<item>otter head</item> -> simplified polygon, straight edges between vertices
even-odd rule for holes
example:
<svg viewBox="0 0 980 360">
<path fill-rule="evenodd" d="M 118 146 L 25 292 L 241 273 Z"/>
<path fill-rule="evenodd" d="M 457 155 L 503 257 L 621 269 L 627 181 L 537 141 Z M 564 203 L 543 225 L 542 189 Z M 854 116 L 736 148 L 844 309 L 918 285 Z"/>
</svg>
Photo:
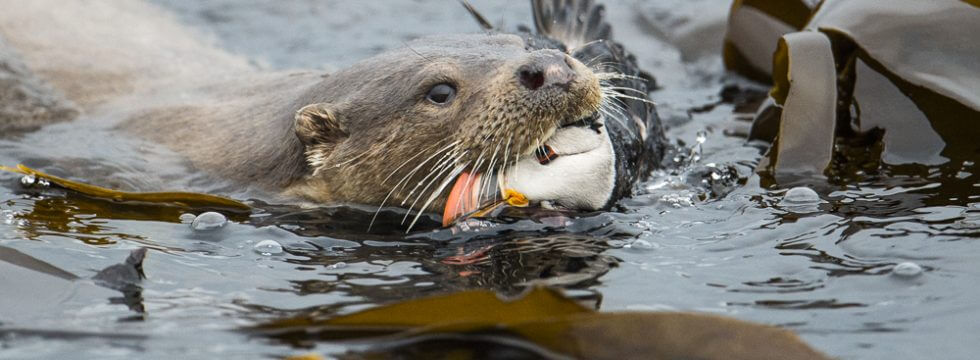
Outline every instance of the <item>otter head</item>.
<svg viewBox="0 0 980 360">
<path fill-rule="evenodd" d="M 328 77 L 301 99 L 295 118 L 295 131 L 304 146 L 310 172 L 302 193 L 319 201 L 359 203 L 419 210 L 444 209 L 449 218 L 471 210 L 487 197 L 497 196 L 511 182 L 518 185 L 539 182 L 544 186 L 557 179 L 534 178 L 532 169 L 527 172 L 532 178 L 515 178 L 514 174 L 522 169 L 521 162 L 537 158 L 558 130 L 596 117 L 602 98 L 598 76 L 579 61 L 560 51 L 529 48 L 521 37 L 510 35 L 464 35 L 425 38 L 409 43 L 403 48 L 378 55 Z M 564 170 L 565 176 L 579 176 L 588 183 L 593 172 L 574 174 Z M 568 148 L 580 145 L 573 135 L 565 141 Z"/>
</svg>

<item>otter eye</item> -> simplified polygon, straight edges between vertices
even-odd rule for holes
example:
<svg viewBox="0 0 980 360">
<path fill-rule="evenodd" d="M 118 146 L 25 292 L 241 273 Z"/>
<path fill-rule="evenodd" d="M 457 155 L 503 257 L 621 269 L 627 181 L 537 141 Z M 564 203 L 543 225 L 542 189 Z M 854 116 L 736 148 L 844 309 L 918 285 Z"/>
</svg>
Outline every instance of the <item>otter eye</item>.
<svg viewBox="0 0 980 360">
<path fill-rule="evenodd" d="M 451 101 L 454 97 L 456 93 L 456 89 L 452 85 L 445 83 L 441 83 L 432 87 L 427 94 L 426 99 L 435 104 L 445 104 Z"/>
</svg>

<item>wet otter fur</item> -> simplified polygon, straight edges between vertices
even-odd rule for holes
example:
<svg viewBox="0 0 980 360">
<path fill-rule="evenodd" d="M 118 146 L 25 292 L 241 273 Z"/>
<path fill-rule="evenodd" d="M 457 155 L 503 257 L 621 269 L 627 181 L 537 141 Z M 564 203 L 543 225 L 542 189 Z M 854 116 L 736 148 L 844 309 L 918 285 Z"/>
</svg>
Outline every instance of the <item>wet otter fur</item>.
<svg viewBox="0 0 980 360">
<path fill-rule="evenodd" d="M 29 71 L 19 58 L 0 36 L 0 137 L 12 135 L 36 130 L 44 125 L 69 120 L 77 116 L 78 112 L 75 106 Z"/>
<path fill-rule="evenodd" d="M 81 108 L 81 118 L 113 121 L 118 130 L 166 145 L 189 159 L 194 167 L 225 178 L 322 203 L 346 202 L 428 209 L 444 206 L 446 186 L 462 171 L 491 173 L 537 150 L 558 128 L 598 113 L 604 94 L 600 86 L 601 76 L 563 51 L 565 46 L 540 46 L 541 38 L 503 34 L 426 37 L 329 75 L 312 72 L 259 73 L 243 60 L 208 45 L 154 6 L 141 2 L 112 0 L 90 4 L 41 0 L 24 3 L 5 0 L 0 18 L 0 33 L 21 55 L 26 66 Z M 433 103 L 427 95 L 439 85 L 450 85 L 453 93 L 445 104 Z"/>
</svg>

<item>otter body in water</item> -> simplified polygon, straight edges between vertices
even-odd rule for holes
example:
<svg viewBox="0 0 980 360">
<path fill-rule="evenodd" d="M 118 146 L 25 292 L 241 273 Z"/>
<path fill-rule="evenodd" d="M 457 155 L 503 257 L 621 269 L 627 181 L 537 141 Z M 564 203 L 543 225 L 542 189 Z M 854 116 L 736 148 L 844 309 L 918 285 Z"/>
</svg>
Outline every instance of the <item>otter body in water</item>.
<svg viewBox="0 0 980 360">
<path fill-rule="evenodd" d="M 318 203 L 355 203 L 396 206 L 422 211 L 441 209 L 448 219 L 470 212 L 509 188 L 525 195 L 530 201 L 552 207 L 597 211 L 629 193 L 632 184 L 659 163 L 662 143 L 659 121 L 647 96 L 646 83 L 631 57 L 609 39 L 609 26 L 602 20 L 602 9 L 588 1 L 572 1 L 558 7 L 533 0 L 537 32 L 425 37 L 327 76 L 310 72 L 256 73 L 238 59 L 200 43 L 167 19 L 150 19 L 156 8 L 142 3 L 114 1 L 86 5 L 37 2 L 4 5 L 13 11 L 0 16 L 0 32 L 21 55 L 29 68 L 80 106 L 85 118 L 117 118 L 116 129 L 160 143 L 187 157 L 196 168 L 227 178 Z M 130 34 L 118 33 L 135 23 L 143 24 Z M 41 28 L 39 23 L 60 25 Z"/>
</svg>

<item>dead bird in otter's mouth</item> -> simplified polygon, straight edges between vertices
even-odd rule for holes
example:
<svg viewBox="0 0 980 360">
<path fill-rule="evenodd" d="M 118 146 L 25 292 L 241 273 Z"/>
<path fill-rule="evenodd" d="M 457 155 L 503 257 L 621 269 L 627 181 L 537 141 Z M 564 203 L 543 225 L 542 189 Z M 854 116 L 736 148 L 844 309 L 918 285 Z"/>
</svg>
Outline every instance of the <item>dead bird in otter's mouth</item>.
<svg viewBox="0 0 980 360">
<path fill-rule="evenodd" d="M 544 208 L 593 211 L 608 208 L 621 198 L 630 194 L 633 185 L 659 166 L 665 143 L 660 122 L 653 103 L 648 97 L 649 87 L 655 86 L 651 77 L 639 69 L 634 58 L 612 39 L 610 26 L 603 19 L 604 7 L 589 1 L 573 1 L 557 2 L 531 0 L 536 32 L 523 27 L 519 32 L 530 51 L 557 50 L 583 63 L 600 82 L 601 101 L 597 110 L 580 119 L 565 119 L 548 138 L 540 139 L 532 151 L 516 154 L 512 162 L 495 169 L 464 171 L 454 183 L 443 213 L 443 224 L 447 225 L 462 217 L 486 214 L 499 204 L 508 203 L 511 195 L 520 194 L 523 200 Z M 478 19 L 483 18 L 470 7 L 466 6 Z"/>
</svg>

